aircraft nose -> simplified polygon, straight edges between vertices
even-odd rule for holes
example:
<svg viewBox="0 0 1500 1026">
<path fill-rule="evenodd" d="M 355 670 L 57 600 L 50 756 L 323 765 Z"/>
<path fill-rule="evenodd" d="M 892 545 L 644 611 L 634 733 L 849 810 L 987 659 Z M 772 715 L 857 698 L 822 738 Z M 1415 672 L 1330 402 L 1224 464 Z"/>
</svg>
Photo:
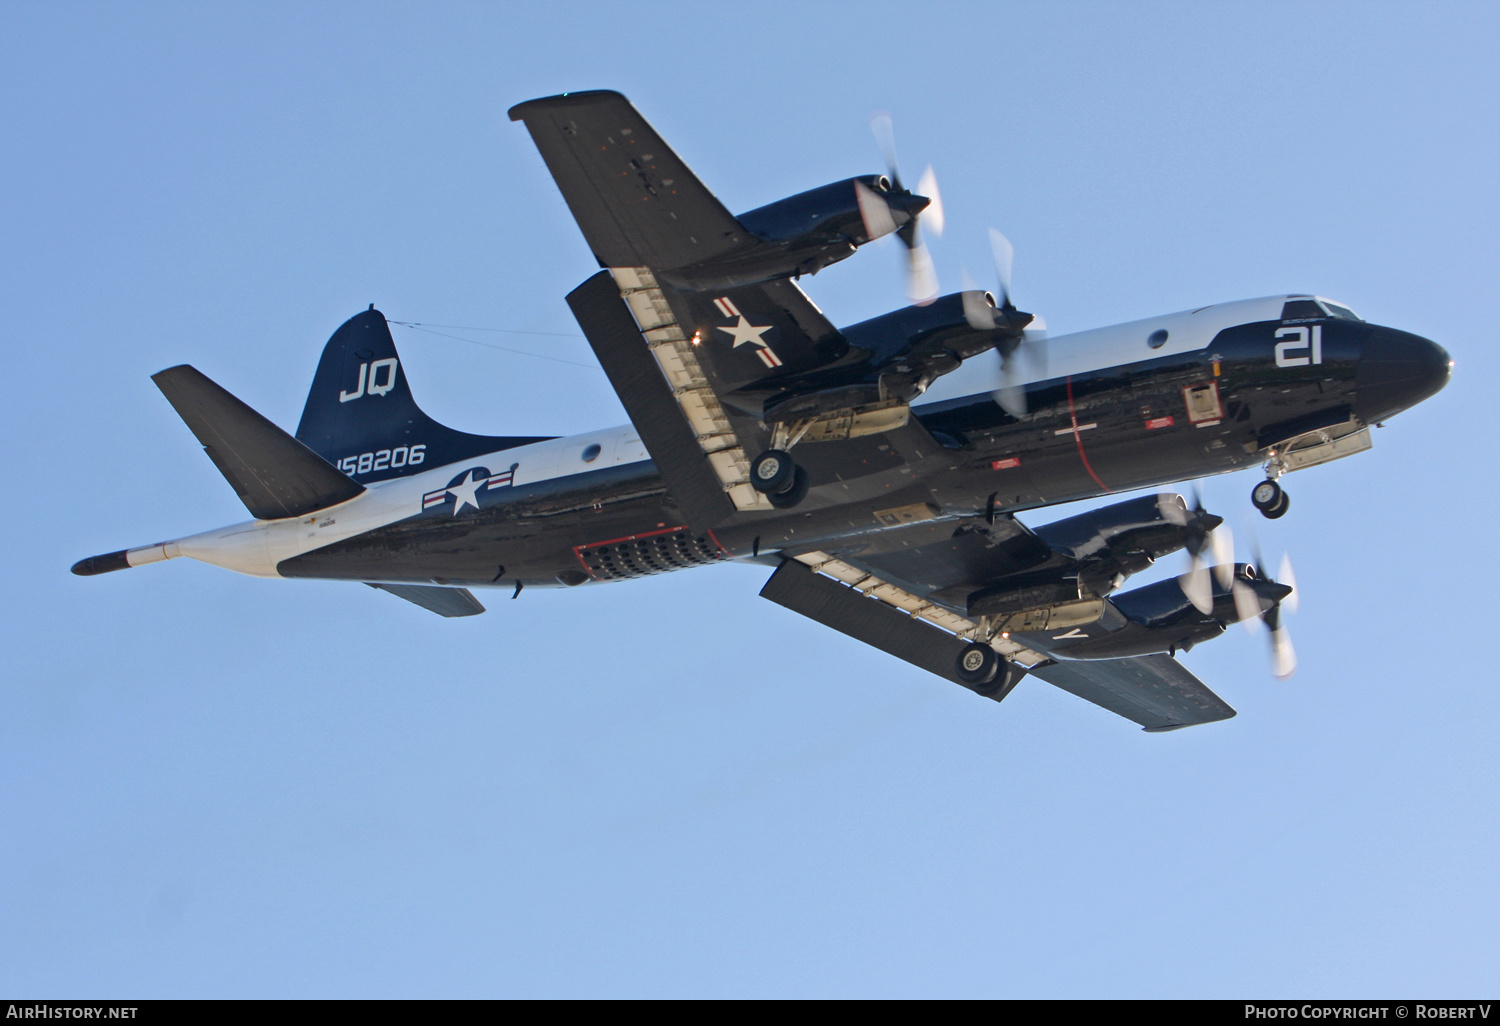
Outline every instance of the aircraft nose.
<svg viewBox="0 0 1500 1026">
<path fill-rule="evenodd" d="M 1448 382 L 1452 366 L 1450 355 L 1439 345 L 1423 337 L 1393 329 L 1377 327 L 1364 345 L 1356 371 L 1356 415 L 1366 423 L 1379 421 L 1417 404 L 1440 391 Z"/>
</svg>

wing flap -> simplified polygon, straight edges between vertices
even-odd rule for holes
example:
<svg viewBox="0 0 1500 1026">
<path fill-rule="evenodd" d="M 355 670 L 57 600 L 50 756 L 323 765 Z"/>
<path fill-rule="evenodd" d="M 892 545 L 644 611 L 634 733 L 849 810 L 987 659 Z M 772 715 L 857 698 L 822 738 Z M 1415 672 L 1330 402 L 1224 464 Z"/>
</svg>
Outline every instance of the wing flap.
<svg viewBox="0 0 1500 1026">
<path fill-rule="evenodd" d="M 1232 718 L 1237 712 L 1171 656 L 1161 654 L 1125 659 L 1090 661 L 1079 660 L 1047 664 L 1031 669 L 1032 674 L 1068 692 L 1139 724 L 1148 732 L 1159 732 Z"/>
<path fill-rule="evenodd" d="M 304 515 L 351 499 L 366 490 L 306 446 L 194 368 L 184 364 L 155 374 L 152 378 L 256 519 L 277 519 Z"/>
<path fill-rule="evenodd" d="M 734 513 L 737 506 L 724 487 L 741 475 L 729 451 L 738 446 L 738 439 L 725 421 L 720 432 L 706 403 L 713 395 L 701 396 L 692 390 L 677 393 L 634 319 L 609 271 L 601 271 L 566 297 L 577 320 L 677 504 L 694 531 L 700 533 L 718 525 Z M 705 425 L 707 431 L 694 428 L 695 422 Z"/>
<path fill-rule="evenodd" d="M 956 675 L 957 659 L 967 644 L 965 640 L 871 595 L 822 575 L 798 560 L 788 560 L 775 572 L 759 594 L 765 598 L 929 672 L 997 701 L 1004 699 L 1024 675 L 1019 671 L 988 685 L 970 686 Z"/>
</svg>

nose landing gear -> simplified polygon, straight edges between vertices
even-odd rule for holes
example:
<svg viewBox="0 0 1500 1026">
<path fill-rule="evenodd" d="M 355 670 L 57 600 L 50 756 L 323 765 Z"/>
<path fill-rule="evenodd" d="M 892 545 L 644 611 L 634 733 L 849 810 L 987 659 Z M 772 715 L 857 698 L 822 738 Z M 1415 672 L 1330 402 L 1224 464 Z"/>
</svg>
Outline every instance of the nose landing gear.
<svg viewBox="0 0 1500 1026">
<path fill-rule="evenodd" d="M 1276 480 L 1285 472 L 1281 460 L 1274 455 L 1267 465 L 1267 479 L 1253 487 L 1251 494 L 1251 502 L 1267 519 L 1278 519 L 1285 515 L 1289 508 L 1289 497 Z"/>
</svg>

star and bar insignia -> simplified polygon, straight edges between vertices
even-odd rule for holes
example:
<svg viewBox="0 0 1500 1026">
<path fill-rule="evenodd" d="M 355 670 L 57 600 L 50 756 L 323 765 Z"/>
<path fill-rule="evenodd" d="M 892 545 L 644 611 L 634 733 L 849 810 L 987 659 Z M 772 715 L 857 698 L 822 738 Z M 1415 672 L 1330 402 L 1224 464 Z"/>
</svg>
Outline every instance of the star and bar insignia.
<svg viewBox="0 0 1500 1026">
<path fill-rule="evenodd" d="M 739 311 L 728 297 L 721 297 L 714 300 L 714 304 L 724 316 L 737 318 L 737 322 L 732 326 L 718 326 L 718 330 L 730 335 L 733 339 L 732 349 L 748 343 L 757 347 L 756 353 L 769 369 L 782 366 L 783 362 L 764 340 L 762 336 L 768 331 L 772 330 L 773 325 L 756 326 L 750 324 L 746 317 Z"/>
<path fill-rule="evenodd" d="M 481 492 L 500 487 L 514 485 L 514 476 L 519 464 L 512 464 L 509 469 L 501 473 L 493 474 L 485 467 L 470 468 L 451 480 L 447 486 L 423 494 L 421 507 L 424 511 L 441 506 L 451 497 L 454 503 L 452 515 L 456 516 L 466 507 L 480 508 L 478 499 Z"/>
</svg>

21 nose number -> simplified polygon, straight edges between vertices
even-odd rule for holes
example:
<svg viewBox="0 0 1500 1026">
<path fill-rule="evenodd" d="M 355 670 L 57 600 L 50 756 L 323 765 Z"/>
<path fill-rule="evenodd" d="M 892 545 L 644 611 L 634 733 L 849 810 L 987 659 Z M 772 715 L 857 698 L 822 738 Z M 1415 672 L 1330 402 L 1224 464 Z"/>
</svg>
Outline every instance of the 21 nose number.
<svg viewBox="0 0 1500 1026">
<path fill-rule="evenodd" d="M 1322 325 L 1315 325 L 1310 327 L 1303 326 L 1282 328 L 1276 331 L 1275 338 L 1287 340 L 1277 342 L 1275 346 L 1275 363 L 1277 367 L 1287 368 L 1322 364 Z"/>
</svg>

